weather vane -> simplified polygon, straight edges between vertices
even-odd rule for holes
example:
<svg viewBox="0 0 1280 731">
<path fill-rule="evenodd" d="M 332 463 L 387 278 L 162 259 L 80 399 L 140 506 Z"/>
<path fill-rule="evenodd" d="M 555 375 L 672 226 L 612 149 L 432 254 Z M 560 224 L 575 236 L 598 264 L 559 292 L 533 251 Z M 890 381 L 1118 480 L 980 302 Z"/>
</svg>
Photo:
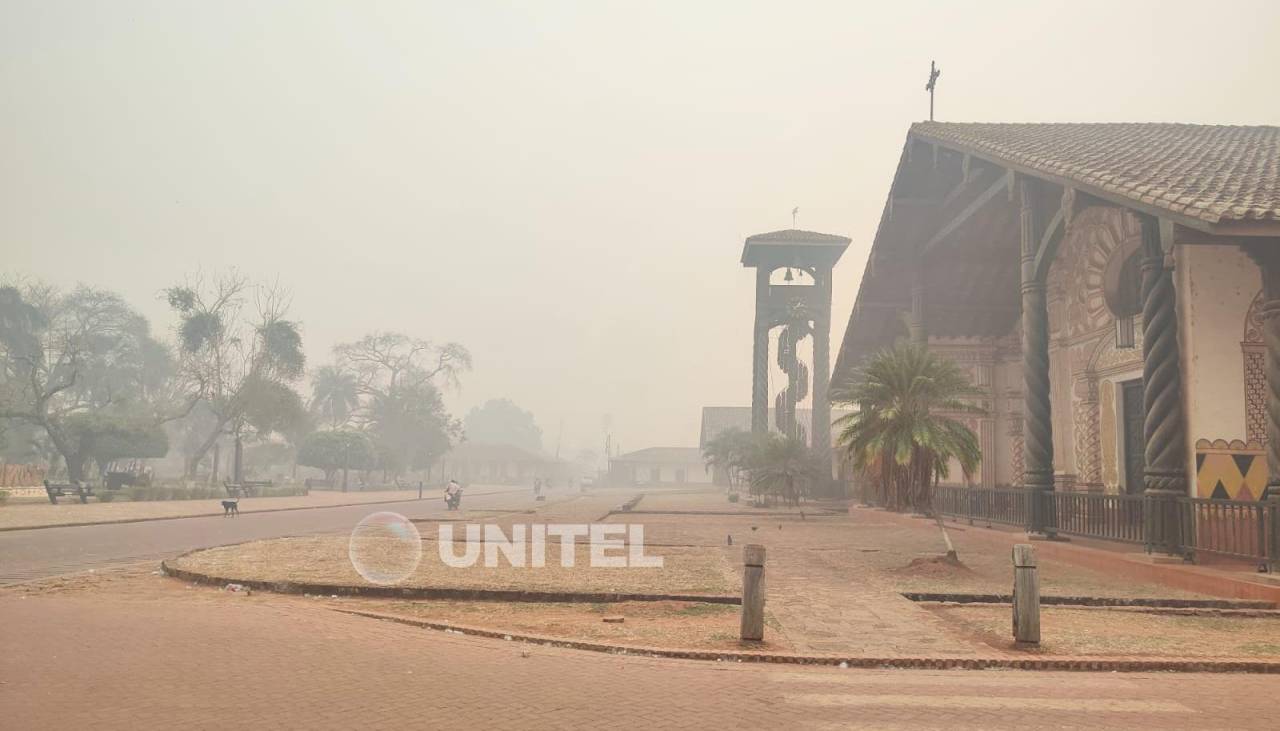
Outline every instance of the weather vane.
<svg viewBox="0 0 1280 731">
<path fill-rule="evenodd" d="M 931 69 L 929 79 L 925 88 L 930 93 L 930 112 L 929 121 L 934 121 L 934 93 L 937 80 L 941 73 L 940 69 L 936 69 L 935 61 L 931 61 Z"/>
<path fill-rule="evenodd" d="M 793 230 L 796 226 L 796 222 L 799 209 L 798 206 L 793 208 L 792 212 L 791 212 L 793 220 Z"/>
</svg>

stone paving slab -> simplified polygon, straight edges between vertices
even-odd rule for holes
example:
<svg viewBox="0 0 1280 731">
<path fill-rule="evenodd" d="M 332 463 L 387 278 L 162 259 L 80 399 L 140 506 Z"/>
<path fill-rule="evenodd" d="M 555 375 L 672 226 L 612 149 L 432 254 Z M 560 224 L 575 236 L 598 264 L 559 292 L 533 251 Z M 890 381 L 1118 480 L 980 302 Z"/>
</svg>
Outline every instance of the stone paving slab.
<svg viewBox="0 0 1280 731">
<path fill-rule="evenodd" d="M 1098 674 L 1005 671 L 849 670 L 626 657 L 447 634 L 349 616 L 294 602 L 264 604 L 233 595 L 178 590 L 204 596 L 133 599 L 96 596 L 0 596 L 0 626 L 6 629 L 5 653 L 0 653 L 0 701 L 6 728 L 182 729 L 347 729 L 458 728 L 587 729 L 615 728 L 734 729 L 923 729 L 1066 728 L 1136 729 L 1271 728 L 1276 679 L 1264 676 L 1142 673 Z"/>
</svg>

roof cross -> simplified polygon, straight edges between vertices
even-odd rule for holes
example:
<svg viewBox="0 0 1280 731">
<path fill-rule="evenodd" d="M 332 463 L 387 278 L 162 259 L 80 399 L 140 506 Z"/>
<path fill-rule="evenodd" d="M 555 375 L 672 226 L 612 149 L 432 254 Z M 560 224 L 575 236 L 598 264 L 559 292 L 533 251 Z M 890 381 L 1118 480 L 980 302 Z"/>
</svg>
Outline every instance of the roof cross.
<svg viewBox="0 0 1280 731">
<path fill-rule="evenodd" d="M 934 61 L 931 61 L 931 67 L 929 79 L 925 88 L 930 93 L 930 112 L 929 121 L 934 121 L 934 93 L 937 80 L 941 73 L 940 69 L 937 69 Z"/>
</svg>

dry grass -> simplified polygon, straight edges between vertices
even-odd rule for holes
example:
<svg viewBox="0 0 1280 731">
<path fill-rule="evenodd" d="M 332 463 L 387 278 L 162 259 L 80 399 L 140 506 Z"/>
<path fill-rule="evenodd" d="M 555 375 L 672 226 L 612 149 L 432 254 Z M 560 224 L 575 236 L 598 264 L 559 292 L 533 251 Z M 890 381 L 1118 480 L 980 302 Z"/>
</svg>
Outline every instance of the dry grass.
<svg viewBox="0 0 1280 731">
<path fill-rule="evenodd" d="M 511 567 L 500 553 L 498 567 L 489 568 L 479 564 L 465 568 L 448 567 L 440 558 L 438 543 L 424 540 L 419 566 L 399 586 L 420 587 L 476 588 L 553 591 L 718 594 L 739 591 L 721 551 L 704 548 L 646 548 L 646 555 L 663 556 L 663 568 L 596 568 L 589 565 L 589 550 L 584 544 L 576 546 L 573 568 L 560 565 L 558 543 L 549 545 L 546 567 Z M 349 553 L 348 535 L 267 540 L 197 552 L 176 561 L 177 567 L 229 578 L 250 580 L 359 585 L 372 585 L 354 569 Z M 403 545 L 390 541 L 370 542 L 363 553 L 368 565 L 394 567 L 403 561 Z M 461 554 L 462 544 L 447 547 Z"/>
<path fill-rule="evenodd" d="M 1280 618 L 1262 618 L 1207 616 L 1177 616 L 1083 608 L 1043 607 L 1041 616 L 1042 636 L 1041 653 L 1066 655 L 1125 655 L 1163 657 L 1280 657 Z M 934 611 L 997 647 L 1006 648 L 1012 645 L 1010 609 L 1006 606 L 965 606 L 940 608 Z"/>
</svg>

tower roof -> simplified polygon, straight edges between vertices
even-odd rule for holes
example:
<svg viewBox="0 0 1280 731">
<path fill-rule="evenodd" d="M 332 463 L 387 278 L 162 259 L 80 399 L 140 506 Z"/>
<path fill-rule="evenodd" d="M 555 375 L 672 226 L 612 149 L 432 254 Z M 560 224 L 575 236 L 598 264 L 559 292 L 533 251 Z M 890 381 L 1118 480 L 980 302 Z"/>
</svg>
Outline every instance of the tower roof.
<svg viewBox="0 0 1280 731">
<path fill-rule="evenodd" d="M 743 266 L 754 267 L 763 264 L 786 265 L 819 264 L 834 265 L 852 240 L 847 237 L 797 229 L 787 229 L 753 235 L 747 238 L 744 244 L 742 259 Z"/>
</svg>

